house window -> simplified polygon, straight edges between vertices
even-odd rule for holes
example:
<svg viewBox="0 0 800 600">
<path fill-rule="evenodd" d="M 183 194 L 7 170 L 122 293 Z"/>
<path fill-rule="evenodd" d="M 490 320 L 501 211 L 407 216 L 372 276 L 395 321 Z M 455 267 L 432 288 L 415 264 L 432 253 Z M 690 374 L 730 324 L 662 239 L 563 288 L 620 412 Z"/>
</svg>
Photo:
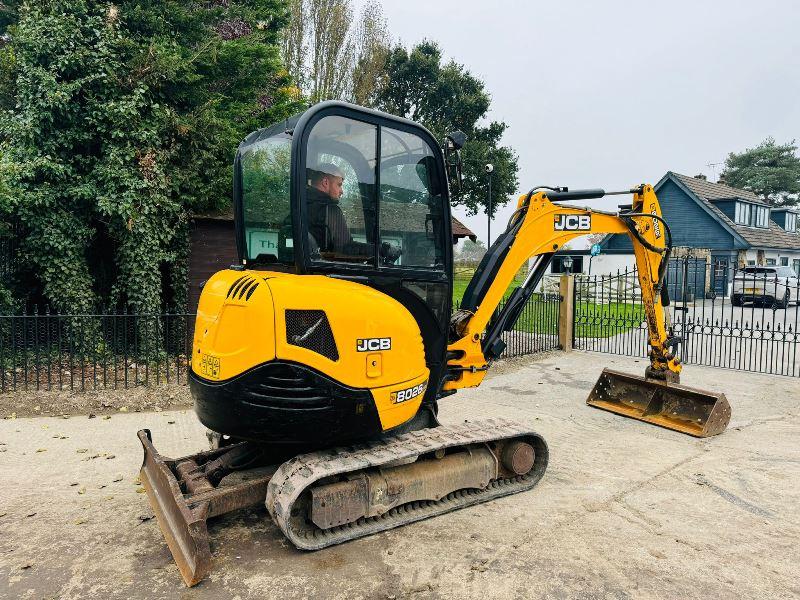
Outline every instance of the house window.
<svg viewBox="0 0 800 600">
<path fill-rule="evenodd" d="M 747 263 L 748 266 L 755 266 L 756 262 L 755 260 L 748 260 Z"/>
<path fill-rule="evenodd" d="M 794 259 L 793 262 L 793 269 L 799 278 L 800 276 L 800 259 Z"/>
<path fill-rule="evenodd" d="M 767 258 L 765 261 L 765 265 L 768 266 L 777 266 L 776 263 L 776 259 L 772 258 Z"/>
<path fill-rule="evenodd" d="M 743 203 L 741 202 L 737 202 L 735 208 L 735 224 L 748 225 L 750 224 L 751 207 L 750 204 Z"/>
<path fill-rule="evenodd" d="M 780 257 L 780 265 L 783 266 L 788 266 L 789 262 L 787 261 L 789 261 L 788 257 Z"/>
<path fill-rule="evenodd" d="M 754 206 L 754 222 L 753 224 L 757 227 L 764 228 L 768 228 L 769 212 L 769 208 L 760 206 Z"/>
<path fill-rule="evenodd" d="M 789 232 L 795 232 L 797 229 L 797 214 L 795 213 L 787 212 L 785 216 L 785 230 Z"/>
</svg>

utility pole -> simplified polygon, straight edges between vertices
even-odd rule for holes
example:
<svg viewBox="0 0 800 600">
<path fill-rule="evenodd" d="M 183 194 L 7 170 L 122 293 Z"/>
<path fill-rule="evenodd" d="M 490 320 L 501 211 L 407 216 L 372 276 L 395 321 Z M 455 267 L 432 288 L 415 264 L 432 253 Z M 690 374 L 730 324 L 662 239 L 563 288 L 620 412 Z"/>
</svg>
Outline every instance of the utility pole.
<svg viewBox="0 0 800 600">
<path fill-rule="evenodd" d="M 491 189 L 492 183 L 492 173 L 494 169 L 493 165 L 490 163 L 485 164 L 485 172 L 487 173 L 488 181 L 488 191 L 487 214 L 487 250 L 491 245 L 491 229 L 492 207 L 492 193 Z"/>
</svg>

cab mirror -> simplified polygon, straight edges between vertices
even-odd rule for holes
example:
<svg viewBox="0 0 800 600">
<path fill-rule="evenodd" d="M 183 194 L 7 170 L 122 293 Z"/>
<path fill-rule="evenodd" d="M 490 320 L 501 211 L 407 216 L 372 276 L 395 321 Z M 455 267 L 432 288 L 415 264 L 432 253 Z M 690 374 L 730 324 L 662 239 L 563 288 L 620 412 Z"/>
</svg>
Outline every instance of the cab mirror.
<svg viewBox="0 0 800 600">
<path fill-rule="evenodd" d="M 453 195 L 457 197 L 461 196 L 463 185 L 463 164 L 460 152 L 467 140 L 466 134 L 460 131 L 454 131 L 447 135 L 443 145 L 446 165 L 449 177 L 453 183 L 452 187 Z"/>
</svg>

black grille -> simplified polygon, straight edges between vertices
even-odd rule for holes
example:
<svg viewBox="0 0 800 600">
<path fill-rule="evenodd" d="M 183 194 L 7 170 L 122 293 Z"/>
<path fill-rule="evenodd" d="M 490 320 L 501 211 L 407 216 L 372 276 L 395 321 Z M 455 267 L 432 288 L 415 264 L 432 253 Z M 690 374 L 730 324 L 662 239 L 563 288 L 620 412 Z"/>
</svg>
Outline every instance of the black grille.
<svg viewBox="0 0 800 600">
<path fill-rule="evenodd" d="M 330 325 L 324 311 L 318 310 L 297 310 L 287 309 L 285 313 L 286 325 L 286 337 L 287 343 L 311 350 L 336 362 L 339 357 L 338 352 Z"/>
<path fill-rule="evenodd" d="M 293 366 L 282 364 L 272 364 L 266 366 L 259 374 L 256 382 L 248 382 L 243 399 L 249 403 L 289 410 L 294 409 L 301 409 L 306 410 L 330 406 L 333 393 L 325 382 L 314 377 L 310 372 Z"/>
</svg>

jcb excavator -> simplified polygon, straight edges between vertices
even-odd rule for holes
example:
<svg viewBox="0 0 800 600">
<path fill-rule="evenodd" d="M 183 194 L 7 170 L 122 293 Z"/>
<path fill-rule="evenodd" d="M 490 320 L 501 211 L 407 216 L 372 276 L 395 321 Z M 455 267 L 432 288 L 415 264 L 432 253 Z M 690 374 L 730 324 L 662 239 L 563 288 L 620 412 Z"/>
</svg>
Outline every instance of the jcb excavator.
<svg viewBox="0 0 800 600">
<path fill-rule="evenodd" d="M 609 195 L 602 190 L 577 191 L 541 186 L 521 196 L 504 233 L 488 249 L 455 312 L 451 311 L 453 281 L 449 177 L 459 183 L 463 134 L 453 133 L 440 146 L 426 129 L 408 120 L 340 102 L 325 102 L 274 126 L 252 133 L 240 144 L 234 166 L 234 203 L 239 263 L 214 275 L 204 285 L 197 313 L 189 382 L 199 420 L 213 433 L 214 449 L 176 460 L 156 452 L 148 429 L 138 433 L 145 452 L 140 480 L 187 586 L 196 584 L 211 569 L 207 518 L 263 502 L 276 524 L 297 548 L 315 550 L 534 487 L 544 474 L 548 459 L 548 445 L 528 424 L 499 420 L 439 425 L 437 404 L 461 388 L 478 386 L 505 346 L 501 333 L 511 330 L 557 250 L 573 238 L 594 232 L 628 234 L 633 244 L 649 333 L 650 363 L 645 378 L 604 370 L 588 400 L 591 405 L 698 436 L 716 435 L 726 428 L 731 412 L 724 395 L 679 386 L 680 361 L 675 353 L 680 340 L 668 334 L 664 324 L 665 275 L 671 236 L 651 185 L 631 189 L 632 205 L 614 214 L 564 204 Z M 496 311 L 517 271 L 533 256 L 536 260 L 526 279 Z"/>
</svg>

